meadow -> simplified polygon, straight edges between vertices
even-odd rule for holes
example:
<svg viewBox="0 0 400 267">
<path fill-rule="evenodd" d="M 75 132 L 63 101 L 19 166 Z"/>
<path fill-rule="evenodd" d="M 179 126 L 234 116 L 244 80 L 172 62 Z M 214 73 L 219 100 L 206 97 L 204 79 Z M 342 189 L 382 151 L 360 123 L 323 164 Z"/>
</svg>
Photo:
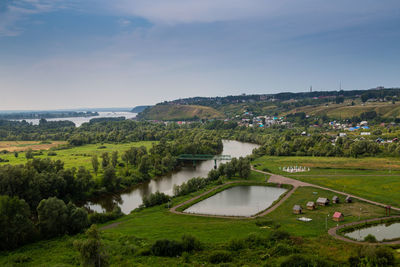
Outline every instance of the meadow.
<svg viewBox="0 0 400 267">
<path fill-rule="evenodd" d="M 35 158 L 45 158 L 49 157 L 53 160 L 59 160 L 63 161 L 66 168 L 77 167 L 82 166 L 92 171 L 91 156 L 96 155 L 100 157 L 102 153 L 106 152 L 111 153 L 114 151 L 119 151 L 119 158 L 121 158 L 122 153 L 132 147 L 137 147 L 144 146 L 149 149 L 155 141 L 142 141 L 140 142 L 118 143 L 119 144 L 105 143 L 91 144 L 69 148 L 63 149 L 42 150 L 34 151 L 35 153 L 42 152 L 42 155 L 35 155 Z M 13 153 L 7 153 L 5 154 L 0 154 L 0 158 L 5 160 L 9 160 L 9 162 L 4 162 L 0 163 L 0 164 L 25 164 L 27 160 L 24 153 L 19 153 L 17 158 Z M 54 156 L 49 156 L 48 153 L 50 152 L 54 152 L 57 154 Z M 23 143 L 28 145 L 30 144 L 25 142 Z M 35 144 L 40 142 L 34 142 Z M 101 161 L 101 158 L 98 159 Z M 27 146 L 23 147 L 26 148 Z"/>
<path fill-rule="evenodd" d="M 384 209 L 373 205 L 357 201 L 350 204 L 335 204 L 325 207 L 317 207 L 315 211 L 304 210 L 304 215 L 296 215 L 292 213 L 293 204 L 300 204 L 304 208 L 307 201 L 314 200 L 320 196 L 331 198 L 333 193 L 318 189 L 307 187 L 296 189 L 294 194 L 273 212 L 259 219 L 233 219 L 202 217 L 187 215 L 174 214 L 168 211 L 167 204 L 135 211 L 113 222 L 105 224 L 120 223 L 101 232 L 101 236 L 109 255 L 109 260 L 112 266 L 141 265 L 167 265 L 171 266 L 184 265 L 188 261 L 182 257 L 173 258 L 144 255 L 141 253 L 158 239 L 169 239 L 178 240 L 182 235 L 187 234 L 193 235 L 203 243 L 204 247 L 203 251 L 193 252 L 188 256 L 190 265 L 207 265 L 208 255 L 217 249 L 227 249 L 227 243 L 232 239 L 244 238 L 252 234 L 264 237 L 273 231 L 273 225 L 287 231 L 301 242 L 302 249 L 308 253 L 316 255 L 327 256 L 340 262 L 345 262 L 349 256 L 356 252 L 357 248 L 353 245 L 337 241 L 327 234 L 327 229 L 337 225 L 328 215 L 332 215 L 334 211 L 341 211 L 345 216 L 343 223 L 384 215 Z M 84 238 L 84 233 L 76 236 L 66 236 L 25 246 L 12 252 L 0 252 L 0 266 L 74 266 L 79 265 L 79 255 L 72 245 L 74 240 Z M 265 257 L 260 254 L 267 253 L 257 249 L 236 252 L 233 263 L 239 265 L 258 266 L 265 263 Z M 206 188 L 191 194 L 173 199 L 171 204 L 176 205 L 208 190 L 216 185 L 211 185 Z M 264 175 L 253 172 L 249 180 L 257 181 L 264 180 Z M 301 216 L 314 219 L 310 222 L 301 222 L 296 219 Z M 255 222 L 269 222 L 274 221 L 270 226 L 258 226 Z M 344 196 L 338 196 L 343 200 Z"/>
<path fill-rule="evenodd" d="M 376 201 L 396 206 L 400 206 L 400 194 L 398 194 L 400 187 L 400 159 L 396 158 L 347 158 L 325 157 L 277 157 L 265 156 L 258 159 L 253 162 L 257 169 L 270 171 L 274 173 L 330 188 L 338 190 Z M 283 166 L 303 166 L 310 168 L 310 172 L 289 173 L 282 170 Z"/>
</svg>

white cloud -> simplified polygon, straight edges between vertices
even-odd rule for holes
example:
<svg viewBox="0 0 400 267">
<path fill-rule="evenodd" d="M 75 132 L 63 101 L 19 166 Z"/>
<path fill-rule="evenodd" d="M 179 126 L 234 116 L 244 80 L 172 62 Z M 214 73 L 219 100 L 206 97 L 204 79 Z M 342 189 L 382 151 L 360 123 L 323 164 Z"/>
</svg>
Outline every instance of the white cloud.
<svg viewBox="0 0 400 267">
<path fill-rule="evenodd" d="M 20 0 L 12 1 L 0 0 L 0 1 L 4 1 L 0 7 L 0 36 L 16 36 L 23 32 L 23 27 L 19 26 L 19 23 L 23 21 L 27 21 L 31 15 L 42 13 L 49 12 L 65 7 L 61 0 Z"/>
</svg>

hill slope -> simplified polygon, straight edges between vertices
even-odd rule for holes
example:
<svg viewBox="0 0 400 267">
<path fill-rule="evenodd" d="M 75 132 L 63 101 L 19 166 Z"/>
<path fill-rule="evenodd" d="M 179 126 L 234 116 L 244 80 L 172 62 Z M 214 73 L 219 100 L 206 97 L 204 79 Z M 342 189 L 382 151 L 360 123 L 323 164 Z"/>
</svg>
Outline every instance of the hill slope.
<svg viewBox="0 0 400 267">
<path fill-rule="evenodd" d="M 138 118 L 142 119 L 151 120 L 183 120 L 200 119 L 204 119 L 223 118 L 224 116 L 223 114 L 213 108 L 205 106 L 191 105 L 157 105 L 147 109 L 138 115 Z"/>
</svg>

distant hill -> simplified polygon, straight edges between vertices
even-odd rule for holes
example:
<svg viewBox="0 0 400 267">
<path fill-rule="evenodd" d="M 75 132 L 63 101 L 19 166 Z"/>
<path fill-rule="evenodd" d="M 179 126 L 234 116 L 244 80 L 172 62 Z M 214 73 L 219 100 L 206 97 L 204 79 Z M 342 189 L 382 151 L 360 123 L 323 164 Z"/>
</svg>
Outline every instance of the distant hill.
<svg viewBox="0 0 400 267">
<path fill-rule="evenodd" d="M 145 110 L 138 115 L 138 119 L 155 120 L 184 120 L 205 119 L 224 118 L 223 114 L 211 107 L 195 105 L 173 105 L 159 104 L 157 105 Z"/>
<path fill-rule="evenodd" d="M 131 111 L 133 113 L 139 113 L 145 110 L 147 108 L 152 106 L 147 105 L 145 106 L 138 106 L 134 107 Z"/>
</svg>

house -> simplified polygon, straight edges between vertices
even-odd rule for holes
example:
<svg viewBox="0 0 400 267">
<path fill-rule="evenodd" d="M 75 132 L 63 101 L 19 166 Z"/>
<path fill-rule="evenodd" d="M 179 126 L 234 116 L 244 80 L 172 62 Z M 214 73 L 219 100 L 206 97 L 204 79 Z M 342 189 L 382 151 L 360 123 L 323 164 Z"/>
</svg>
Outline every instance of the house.
<svg viewBox="0 0 400 267">
<path fill-rule="evenodd" d="M 346 137 L 348 135 L 345 133 L 339 133 L 339 137 Z"/>
<path fill-rule="evenodd" d="M 329 199 L 321 197 L 317 199 L 316 203 L 320 206 L 325 206 L 329 204 Z"/>
<path fill-rule="evenodd" d="M 340 212 L 335 212 L 333 215 L 332 219 L 335 221 L 339 222 L 343 220 L 344 217 L 342 213 Z"/>
<path fill-rule="evenodd" d="M 306 209 L 313 210 L 315 209 L 315 203 L 313 201 L 309 201 L 306 206 L 308 208 Z"/>
<path fill-rule="evenodd" d="M 296 214 L 301 214 L 302 213 L 302 209 L 300 205 L 294 205 L 293 209 L 293 213 Z"/>
<path fill-rule="evenodd" d="M 348 203 L 352 203 L 352 198 L 349 196 L 347 196 L 345 200 L 347 204 Z"/>
<path fill-rule="evenodd" d="M 334 196 L 332 199 L 332 203 L 337 203 L 335 204 L 339 203 L 339 199 L 338 196 Z"/>
</svg>

